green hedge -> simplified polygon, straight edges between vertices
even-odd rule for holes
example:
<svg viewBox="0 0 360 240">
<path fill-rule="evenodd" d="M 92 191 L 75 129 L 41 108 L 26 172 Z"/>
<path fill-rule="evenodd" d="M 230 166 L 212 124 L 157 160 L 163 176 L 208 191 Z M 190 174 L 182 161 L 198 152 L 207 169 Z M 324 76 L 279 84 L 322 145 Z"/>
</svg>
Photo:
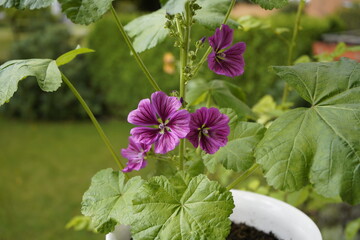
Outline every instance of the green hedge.
<svg viewBox="0 0 360 240">
<path fill-rule="evenodd" d="M 153 90 L 134 60 L 130 55 L 127 47 L 118 32 L 114 20 L 106 18 L 94 25 L 93 30 L 89 36 L 89 46 L 97 51 L 90 58 L 92 82 L 103 91 L 105 103 L 115 116 L 126 116 L 130 110 L 135 109 L 139 99 L 148 97 Z M 276 76 L 268 71 L 269 65 L 286 65 L 287 53 L 287 48 L 282 40 L 274 35 L 274 28 L 280 27 L 291 28 L 296 16 L 283 14 L 274 16 L 264 20 L 264 24 L 269 23 L 273 27 L 265 29 L 260 27 L 246 32 L 238 30 L 235 34 L 235 41 L 244 41 L 247 45 L 245 56 L 246 67 L 244 75 L 233 79 L 215 75 L 204 65 L 199 75 L 207 80 L 216 79 L 224 79 L 232 82 L 242 87 L 248 95 L 248 102 L 252 105 L 265 93 L 280 93 L 281 84 L 276 84 Z M 141 56 L 162 89 L 168 92 L 178 87 L 178 75 L 169 75 L 163 72 L 162 58 L 165 52 L 174 51 L 173 41 L 170 37 L 166 42 L 155 48 L 142 53 Z M 303 54 L 311 54 L 311 43 L 320 38 L 320 34 L 331 31 L 335 31 L 339 29 L 337 22 L 331 19 L 316 19 L 305 17 L 302 22 L 302 28 L 295 56 L 299 56 Z M 213 33 L 208 30 L 201 28 L 196 28 L 191 35 L 194 42 L 204 36 L 209 36 Z M 127 22 L 131 19 L 127 17 L 123 22 Z M 178 56 L 177 51 L 173 55 Z"/>
</svg>

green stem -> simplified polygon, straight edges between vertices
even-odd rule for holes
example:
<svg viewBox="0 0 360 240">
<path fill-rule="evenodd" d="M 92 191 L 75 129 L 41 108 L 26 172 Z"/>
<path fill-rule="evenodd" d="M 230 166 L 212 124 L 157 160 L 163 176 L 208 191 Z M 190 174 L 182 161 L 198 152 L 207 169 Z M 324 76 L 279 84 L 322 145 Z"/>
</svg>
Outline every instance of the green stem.
<svg viewBox="0 0 360 240">
<path fill-rule="evenodd" d="M 237 185 L 252 174 L 258 169 L 259 165 L 255 163 L 255 164 L 241 175 L 237 178 L 225 188 L 228 190 L 230 190 L 237 186 Z"/>
<path fill-rule="evenodd" d="M 68 78 L 62 73 L 61 72 L 63 82 L 68 86 L 80 103 L 88 115 L 96 129 L 102 139 L 109 150 L 112 156 L 116 162 L 119 168 L 123 170 L 124 166 L 116 154 L 110 142 L 110 141 L 106 135 L 95 117 L 83 98 L 82 98 L 80 94 L 72 84 Z M 125 172 L 125 176 L 129 179 L 128 175 Z"/>
<path fill-rule="evenodd" d="M 192 20 L 192 18 L 190 6 L 190 2 L 186 2 L 185 7 L 185 20 L 184 18 L 185 25 L 184 34 L 182 34 L 182 29 L 180 29 L 180 36 L 183 36 L 182 40 L 182 44 L 180 52 L 180 58 L 181 62 L 180 71 L 180 98 L 182 98 L 184 102 L 185 100 L 185 89 L 187 77 L 187 73 L 185 70 L 187 67 L 189 59 L 190 39 Z M 179 170 L 183 170 L 185 150 L 185 139 L 181 139 L 180 141 L 179 152 Z"/>
<path fill-rule="evenodd" d="M 111 11 L 116 21 L 117 26 L 124 39 L 126 43 L 130 49 L 135 59 L 142 70 L 148 79 L 150 83 L 156 91 L 161 91 L 161 90 L 157 83 L 152 76 L 142 60 L 139 55 L 136 51 L 129 37 L 125 31 L 123 26 L 120 21 L 115 10 L 113 6 L 111 6 Z"/>
<path fill-rule="evenodd" d="M 305 6 L 305 0 L 301 0 L 298 7 L 297 12 L 296 18 L 291 41 L 289 45 L 288 54 L 287 64 L 288 66 L 292 65 L 294 48 L 295 47 L 298 34 L 301 20 L 303 10 Z M 289 86 L 286 82 L 285 84 L 282 98 L 282 104 L 285 104 L 289 93 Z"/>
<path fill-rule="evenodd" d="M 196 66 L 193 73 L 194 78 L 197 74 L 199 70 L 203 64 L 207 59 L 208 55 L 210 54 L 212 50 L 211 46 L 209 46 L 205 53 L 198 64 Z M 231 11 L 233 8 L 236 2 L 236 0 L 232 0 L 227 12 L 223 21 L 222 24 L 226 24 L 229 18 Z"/>
</svg>

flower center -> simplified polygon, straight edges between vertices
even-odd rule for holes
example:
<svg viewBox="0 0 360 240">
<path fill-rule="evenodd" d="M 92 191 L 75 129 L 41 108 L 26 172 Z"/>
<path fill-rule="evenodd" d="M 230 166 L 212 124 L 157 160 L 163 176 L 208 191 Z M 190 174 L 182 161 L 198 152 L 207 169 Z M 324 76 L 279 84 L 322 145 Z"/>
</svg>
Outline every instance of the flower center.
<svg viewBox="0 0 360 240">
<path fill-rule="evenodd" d="M 166 120 L 164 124 L 161 120 L 160 122 L 158 128 L 159 126 L 160 132 L 158 133 L 163 134 L 166 132 L 164 131 L 171 132 L 171 129 L 166 125 L 169 123 L 170 119 Z"/>
<path fill-rule="evenodd" d="M 166 126 L 166 124 L 162 123 L 160 123 L 159 128 L 160 130 L 164 130 Z"/>
<path fill-rule="evenodd" d="M 198 128 L 199 132 L 199 137 L 204 136 L 209 136 L 209 129 L 211 128 L 207 128 L 205 125 L 205 123 L 202 127 Z"/>
<path fill-rule="evenodd" d="M 209 132 L 208 129 L 204 128 L 203 130 L 202 128 L 202 134 L 207 135 L 208 135 Z"/>
<path fill-rule="evenodd" d="M 217 58 L 218 58 L 222 60 L 224 60 L 226 58 L 226 54 L 223 52 L 219 52 L 221 53 L 217 53 Z"/>
</svg>

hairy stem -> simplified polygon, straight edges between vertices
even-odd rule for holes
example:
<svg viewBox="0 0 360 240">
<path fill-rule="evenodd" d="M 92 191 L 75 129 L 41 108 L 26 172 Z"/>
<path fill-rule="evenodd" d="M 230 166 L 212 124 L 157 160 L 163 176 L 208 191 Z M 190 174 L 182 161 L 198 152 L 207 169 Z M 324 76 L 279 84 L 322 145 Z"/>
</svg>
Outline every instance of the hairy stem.
<svg viewBox="0 0 360 240">
<path fill-rule="evenodd" d="M 189 58 L 190 43 L 192 19 L 191 11 L 190 6 L 190 2 L 186 2 L 185 7 L 185 14 L 184 23 L 185 27 L 182 35 L 182 29 L 180 29 L 180 36 L 183 36 L 182 41 L 183 39 L 182 44 L 180 52 L 180 58 L 181 62 L 180 71 L 180 98 L 182 98 L 184 102 L 185 100 L 185 90 L 187 78 L 187 69 Z M 179 152 L 179 166 L 180 170 L 183 170 L 184 161 L 185 149 L 185 139 L 181 139 L 180 141 Z"/>
<path fill-rule="evenodd" d="M 125 41 L 132 53 L 135 59 L 142 70 L 148 79 L 150 83 L 156 91 L 161 91 L 161 90 L 154 78 L 152 76 L 142 60 L 139 55 L 136 51 L 129 37 L 125 31 L 123 26 L 120 21 L 115 10 L 113 6 L 111 6 L 111 11 L 113 16 L 114 16 L 117 26 Z"/>
<path fill-rule="evenodd" d="M 194 70 L 193 75 L 195 77 L 203 64 L 207 59 L 208 55 L 210 54 L 212 50 L 211 46 L 209 46 L 205 53 L 199 62 L 196 66 Z M 231 11 L 233 8 L 236 2 L 236 0 L 232 0 L 227 12 L 223 21 L 222 24 L 226 24 L 229 18 Z"/>
<path fill-rule="evenodd" d="M 108 138 L 92 112 L 80 94 L 67 77 L 62 73 L 61 72 L 63 82 L 68 86 L 80 103 L 88 115 L 96 129 L 101 138 L 109 150 L 113 158 L 120 169 L 123 169 L 124 167 L 120 160 L 116 154 Z M 127 179 L 129 179 L 129 176 L 125 173 L 124 173 Z"/>
<path fill-rule="evenodd" d="M 244 180 L 252 174 L 258 169 L 259 165 L 255 163 L 255 164 L 241 175 L 237 178 L 225 188 L 228 190 L 230 190 L 235 187 Z"/>
<path fill-rule="evenodd" d="M 297 13 L 294 26 L 291 42 L 289 44 L 288 55 L 287 64 L 288 66 L 292 65 L 294 48 L 295 48 L 301 20 L 303 10 L 305 6 L 305 0 L 301 0 L 298 6 Z M 285 104 L 289 93 L 289 86 L 286 82 L 285 84 L 282 98 L 282 104 Z"/>
</svg>

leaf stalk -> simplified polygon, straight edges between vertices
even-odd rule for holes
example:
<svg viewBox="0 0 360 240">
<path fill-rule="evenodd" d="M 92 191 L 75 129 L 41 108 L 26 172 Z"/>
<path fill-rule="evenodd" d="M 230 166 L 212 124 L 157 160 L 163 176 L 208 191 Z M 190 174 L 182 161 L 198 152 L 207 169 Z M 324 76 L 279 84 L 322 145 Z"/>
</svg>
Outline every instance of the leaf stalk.
<svg viewBox="0 0 360 240">
<path fill-rule="evenodd" d="M 255 163 L 255 164 L 241 175 L 237 178 L 225 188 L 228 190 L 230 190 L 234 188 L 235 187 L 244 180 L 251 175 L 258 169 L 259 165 L 260 164 Z"/>
<path fill-rule="evenodd" d="M 161 91 L 160 87 L 152 76 L 142 60 L 139 55 L 136 51 L 129 37 L 124 29 L 123 25 L 121 23 L 113 6 L 111 6 L 111 11 L 113 16 L 114 16 L 117 26 L 125 41 L 132 53 L 135 59 L 147 78 L 152 86 L 156 91 Z"/>
<path fill-rule="evenodd" d="M 85 101 L 77 90 L 67 77 L 62 73 L 61 72 L 63 82 L 68 86 L 80 103 L 88 115 L 96 129 L 101 138 L 107 147 L 116 163 L 120 169 L 123 169 L 124 167 L 120 160 L 116 154 L 112 145 L 109 139 L 108 138 L 100 125 L 94 115 Z M 124 172 L 125 177 L 129 180 L 129 176 L 125 173 Z"/>
<path fill-rule="evenodd" d="M 296 42 L 300 26 L 303 9 L 304 9 L 306 2 L 305 0 L 301 0 L 298 6 L 297 13 L 294 26 L 291 42 L 289 44 L 288 55 L 287 64 L 288 66 L 293 65 L 293 57 L 294 49 L 296 45 Z M 284 104 L 286 103 L 289 92 L 289 86 L 286 82 L 285 84 L 282 98 L 282 104 Z"/>
</svg>

